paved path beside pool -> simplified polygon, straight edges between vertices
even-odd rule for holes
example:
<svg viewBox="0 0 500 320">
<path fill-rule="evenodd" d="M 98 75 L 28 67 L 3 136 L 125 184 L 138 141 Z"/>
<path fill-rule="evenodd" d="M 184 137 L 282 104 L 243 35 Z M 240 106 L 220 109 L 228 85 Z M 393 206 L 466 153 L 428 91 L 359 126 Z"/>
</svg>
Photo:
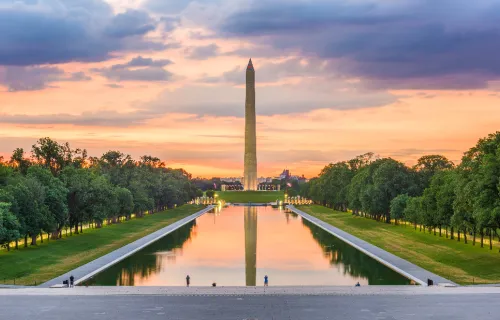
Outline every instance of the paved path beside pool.
<svg viewBox="0 0 500 320">
<path fill-rule="evenodd" d="M 451 287 L 429 286 L 379 285 L 358 287 L 352 286 L 271 286 L 267 287 L 261 286 L 249 287 L 237 286 L 221 286 L 213 287 L 209 286 L 199 287 L 167 286 L 138 286 L 134 287 L 126 286 L 77 286 L 73 288 L 45 288 L 35 287 L 0 289 L 0 301 L 6 296 L 91 296 L 125 296 L 129 295 L 138 296 L 153 296 L 157 295 L 172 296 L 349 296 L 368 295 L 375 296 L 390 295 L 407 296 L 430 295 L 459 295 L 467 297 L 473 295 L 494 295 L 498 301 L 500 297 L 500 287 L 469 287 L 465 286 Z"/>
<path fill-rule="evenodd" d="M 314 224 L 371 257 L 390 268 L 410 279 L 422 285 L 427 285 L 427 279 L 433 280 L 434 284 L 439 284 L 443 285 L 447 284 L 454 285 L 458 285 L 451 281 L 426 270 L 410 262 L 356 237 L 302 211 L 296 208 L 292 204 L 286 207 L 303 218 Z"/>
<path fill-rule="evenodd" d="M 156 241 L 162 238 L 166 235 L 213 209 L 213 204 L 201 210 L 172 224 L 154 232 L 144 237 L 122 247 L 73 270 L 40 285 L 40 287 L 49 287 L 62 284 L 64 280 L 68 280 L 72 274 L 75 278 L 75 284 L 81 283 L 92 276 L 129 256 Z"/>
</svg>

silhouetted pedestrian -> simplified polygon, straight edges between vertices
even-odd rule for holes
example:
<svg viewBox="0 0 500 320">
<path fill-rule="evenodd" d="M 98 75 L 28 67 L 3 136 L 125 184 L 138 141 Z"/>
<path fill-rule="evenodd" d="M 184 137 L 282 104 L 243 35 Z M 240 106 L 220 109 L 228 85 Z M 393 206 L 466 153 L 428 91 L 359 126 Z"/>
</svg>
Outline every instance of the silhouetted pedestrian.
<svg viewBox="0 0 500 320">
<path fill-rule="evenodd" d="M 269 276 L 265 275 L 264 280 L 264 286 L 268 286 L 268 277 Z"/>
<path fill-rule="evenodd" d="M 187 275 L 186 280 L 187 287 L 191 286 L 190 285 L 190 277 L 191 276 Z"/>
<path fill-rule="evenodd" d="M 70 287 L 74 287 L 74 277 L 72 274 L 70 277 Z"/>
</svg>

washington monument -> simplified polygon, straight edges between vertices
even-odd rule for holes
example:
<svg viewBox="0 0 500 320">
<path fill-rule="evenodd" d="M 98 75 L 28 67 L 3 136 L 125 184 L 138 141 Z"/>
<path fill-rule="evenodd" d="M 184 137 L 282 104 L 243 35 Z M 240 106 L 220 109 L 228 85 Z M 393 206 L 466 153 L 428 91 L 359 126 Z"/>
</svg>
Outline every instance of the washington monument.
<svg viewBox="0 0 500 320">
<path fill-rule="evenodd" d="M 244 165 L 244 191 L 257 190 L 257 168 L 256 145 L 256 122 L 255 99 L 255 71 L 251 60 L 250 58 L 246 72 L 246 89 L 245 112 L 245 142 Z"/>
</svg>

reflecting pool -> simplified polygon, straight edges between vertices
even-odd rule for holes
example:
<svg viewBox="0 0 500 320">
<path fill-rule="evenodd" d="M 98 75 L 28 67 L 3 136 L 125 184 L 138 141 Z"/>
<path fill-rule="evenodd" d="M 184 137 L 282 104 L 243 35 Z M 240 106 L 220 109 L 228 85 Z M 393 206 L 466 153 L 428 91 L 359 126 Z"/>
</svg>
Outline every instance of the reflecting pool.
<svg viewBox="0 0 500 320">
<path fill-rule="evenodd" d="M 338 285 L 353 286 L 358 282 L 362 285 L 398 285 L 411 284 L 409 280 L 293 213 L 269 207 L 228 207 L 208 213 L 189 223 L 140 251 L 89 279 L 84 285 L 137 286 L 186 286 L 186 275 L 190 276 L 192 286 L 210 286 L 214 282 L 219 286 L 261 286 L 265 275 L 269 276 L 269 285 Z"/>
</svg>

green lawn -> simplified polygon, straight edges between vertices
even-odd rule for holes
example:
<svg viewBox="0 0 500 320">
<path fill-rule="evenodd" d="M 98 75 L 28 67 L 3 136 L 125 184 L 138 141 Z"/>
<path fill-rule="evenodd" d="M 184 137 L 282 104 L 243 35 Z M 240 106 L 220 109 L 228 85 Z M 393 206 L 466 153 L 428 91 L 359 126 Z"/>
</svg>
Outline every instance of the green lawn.
<svg viewBox="0 0 500 320">
<path fill-rule="evenodd" d="M 300 209 L 328 223 L 426 269 L 460 284 L 485 283 L 500 283 L 500 254 L 497 246 L 490 250 L 488 245 L 481 249 L 478 241 L 473 247 L 471 236 L 467 245 L 462 241 L 447 239 L 443 233 L 442 237 L 416 230 L 411 226 L 391 225 L 361 217 L 356 217 L 349 213 L 339 212 L 320 206 L 301 206 Z"/>
<path fill-rule="evenodd" d="M 265 203 L 274 202 L 277 200 L 284 200 L 284 191 L 223 191 L 225 192 L 219 191 L 215 193 L 217 194 L 219 198 L 231 203 L 246 203 L 250 202 L 257 203 Z"/>
<path fill-rule="evenodd" d="M 16 284 L 33 285 L 42 283 L 82 265 L 177 221 L 202 209 L 203 206 L 185 205 L 180 207 L 118 224 L 106 226 L 101 229 L 86 229 L 83 234 L 75 235 L 55 241 L 45 242 L 41 244 L 24 248 L 20 248 L 20 250 L 0 251 L 0 283 L 14 284 L 14 278 Z"/>
</svg>

